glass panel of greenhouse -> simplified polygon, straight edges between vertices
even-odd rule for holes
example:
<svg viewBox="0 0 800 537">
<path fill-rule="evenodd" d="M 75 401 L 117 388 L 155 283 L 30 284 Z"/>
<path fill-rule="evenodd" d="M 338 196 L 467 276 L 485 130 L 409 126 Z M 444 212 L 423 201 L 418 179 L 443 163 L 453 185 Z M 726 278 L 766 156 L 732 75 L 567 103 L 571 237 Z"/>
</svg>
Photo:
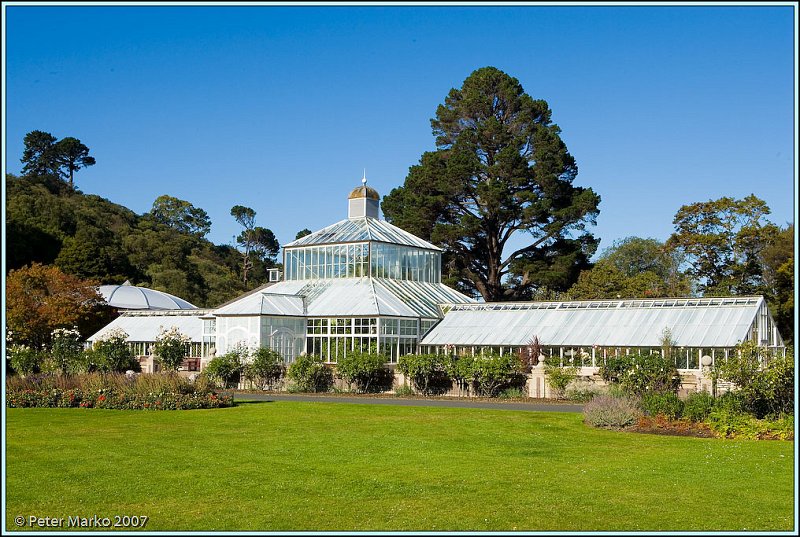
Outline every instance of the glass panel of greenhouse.
<svg viewBox="0 0 800 537">
<path fill-rule="evenodd" d="M 261 346 L 267 347 L 280 353 L 286 363 L 293 361 L 304 350 L 305 340 L 306 322 L 305 318 L 272 316 L 261 316 Z"/>
<path fill-rule="evenodd" d="M 555 363 L 585 367 L 599 366 L 610 356 L 633 353 L 662 352 L 662 338 L 668 328 L 672 341 L 670 353 L 679 369 L 698 370 L 703 356 L 708 356 L 714 361 L 741 341 L 754 341 L 778 353 L 784 352 L 785 348 L 763 297 L 723 298 L 507 303 L 471 304 L 453 304 L 442 321 L 425 335 L 421 344 L 424 351 L 438 351 L 459 352 L 486 349 L 510 348 L 527 345 L 535 336 L 544 348 L 544 354 L 553 357 Z"/>
<path fill-rule="evenodd" d="M 434 283 L 439 283 L 441 269 L 440 256 L 438 252 L 404 246 L 381 243 L 353 243 L 318 246 L 310 246 L 287 249 L 285 253 L 285 280 L 313 280 L 337 278 L 350 278 L 367 276 Z"/>
</svg>

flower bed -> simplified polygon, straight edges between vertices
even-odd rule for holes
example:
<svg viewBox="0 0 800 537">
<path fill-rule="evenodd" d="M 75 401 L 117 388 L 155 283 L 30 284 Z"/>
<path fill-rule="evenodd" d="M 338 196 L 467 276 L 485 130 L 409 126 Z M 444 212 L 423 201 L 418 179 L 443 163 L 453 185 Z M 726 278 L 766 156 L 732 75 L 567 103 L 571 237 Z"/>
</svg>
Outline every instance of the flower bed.
<svg viewBox="0 0 800 537">
<path fill-rule="evenodd" d="M 95 408 L 129 410 L 180 410 L 229 407 L 233 405 L 231 397 L 220 395 L 211 389 L 202 379 L 193 383 L 175 375 L 139 375 L 135 376 L 91 374 L 65 377 L 49 376 L 9 379 L 6 384 L 6 405 L 11 408 Z"/>
<path fill-rule="evenodd" d="M 33 407 L 56 408 L 68 408 L 72 407 L 113 409 L 124 410 L 180 410 L 229 407 L 232 403 L 230 396 L 221 396 L 215 393 L 207 393 L 203 394 L 195 393 L 189 394 L 175 393 L 141 394 L 117 393 L 110 391 L 86 393 L 78 389 L 68 390 L 55 389 L 46 390 L 36 390 L 28 389 L 7 393 L 7 406 L 11 408 L 29 408 Z"/>
</svg>

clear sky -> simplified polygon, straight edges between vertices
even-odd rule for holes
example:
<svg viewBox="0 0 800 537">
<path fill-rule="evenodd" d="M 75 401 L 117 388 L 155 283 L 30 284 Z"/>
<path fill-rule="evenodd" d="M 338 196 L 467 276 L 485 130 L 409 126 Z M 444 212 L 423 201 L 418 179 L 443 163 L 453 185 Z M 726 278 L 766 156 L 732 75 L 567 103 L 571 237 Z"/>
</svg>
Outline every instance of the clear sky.
<svg viewBox="0 0 800 537">
<path fill-rule="evenodd" d="M 369 183 L 383 195 L 403 183 L 409 167 L 435 145 L 429 122 L 447 94 L 477 68 L 492 65 L 517 78 L 529 95 L 547 101 L 580 170 L 575 184 L 592 187 L 602 198 L 595 235 L 601 238 L 600 250 L 629 235 L 665 240 L 673 230 L 672 220 L 680 205 L 727 196 L 740 198 L 754 192 L 773 209 L 769 219 L 781 225 L 794 220 L 795 121 L 794 12 L 792 6 L 567 6 L 517 5 L 502 7 L 460 6 L 34 6 L 6 6 L 5 172 L 20 173 L 24 133 L 39 129 L 61 137 L 76 136 L 89 147 L 98 164 L 75 174 L 76 185 L 85 193 L 99 195 L 144 214 L 160 194 L 174 195 L 206 210 L 213 221 L 210 241 L 228 244 L 239 230 L 229 211 L 237 203 L 255 209 L 257 224 L 273 230 L 281 244 L 289 243 L 302 228 L 316 230 L 346 217 L 346 197 L 366 170 Z"/>
</svg>

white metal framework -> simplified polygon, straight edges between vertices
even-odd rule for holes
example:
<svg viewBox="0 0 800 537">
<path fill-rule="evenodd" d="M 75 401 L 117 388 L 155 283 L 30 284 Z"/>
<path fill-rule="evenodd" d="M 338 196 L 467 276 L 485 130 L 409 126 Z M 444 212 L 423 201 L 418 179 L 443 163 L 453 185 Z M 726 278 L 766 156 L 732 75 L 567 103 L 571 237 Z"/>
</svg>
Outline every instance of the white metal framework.
<svg viewBox="0 0 800 537">
<path fill-rule="evenodd" d="M 466 304 L 443 304 L 445 318 L 423 338 L 421 344 L 425 350 L 439 350 L 446 348 L 450 352 L 474 352 L 485 348 L 512 351 L 524 346 L 536 337 L 546 350 L 546 355 L 573 358 L 582 366 L 595 366 L 608 355 L 641 350 L 659 350 L 667 328 L 674 346 L 677 364 L 680 369 L 698 369 L 701 356 L 723 355 L 742 341 L 754 341 L 762 346 L 783 352 L 784 344 L 763 297 L 689 298 L 672 299 Z"/>
</svg>

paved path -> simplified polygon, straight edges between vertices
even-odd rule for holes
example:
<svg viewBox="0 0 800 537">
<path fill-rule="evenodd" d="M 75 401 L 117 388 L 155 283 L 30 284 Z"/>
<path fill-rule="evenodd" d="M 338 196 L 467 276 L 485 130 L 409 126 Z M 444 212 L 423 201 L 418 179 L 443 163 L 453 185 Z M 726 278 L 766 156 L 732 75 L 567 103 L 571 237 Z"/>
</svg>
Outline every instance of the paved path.
<svg viewBox="0 0 800 537">
<path fill-rule="evenodd" d="M 582 412 L 584 405 L 574 404 L 560 404 L 528 402 L 508 402 L 474 401 L 459 399 L 448 400 L 436 399 L 422 399 L 391 397 L 358 397 L 315 395 L 281 394 L 235 393 L 234 401 L 286 401 L 340 403 L 386 405 L 403 406 L 419 406 L 453 408 L 470 408 L 560 412 Z"/>
</svg>

